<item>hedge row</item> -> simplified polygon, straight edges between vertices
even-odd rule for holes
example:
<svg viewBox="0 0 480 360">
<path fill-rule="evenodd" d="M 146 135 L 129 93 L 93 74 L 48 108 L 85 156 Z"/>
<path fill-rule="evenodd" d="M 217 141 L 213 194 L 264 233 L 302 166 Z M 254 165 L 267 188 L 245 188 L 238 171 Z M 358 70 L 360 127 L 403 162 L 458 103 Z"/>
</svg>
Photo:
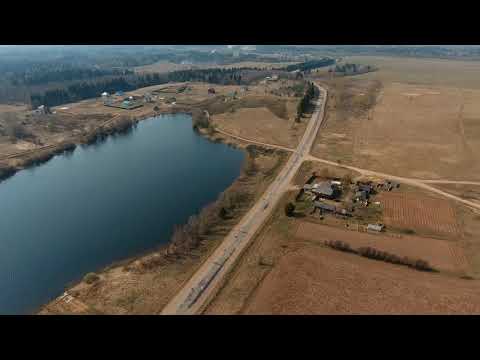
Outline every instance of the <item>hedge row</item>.
<svg viewBox="0 0 480 360">
<path fill-rule="evenodd" d="M 338 240 L 334 241 L 325 241 L 325 245 L 333 249 L 345 252 L 354 253 L 364 257 L 377 260 L 400 265 L 408 266 L 414 269 L 421 271 L 436 271 L 427 261 L 419 259 L 413 259 L 405 256 L 403 257 L 373 248 L 374 247 L 361 247 L 356 250 L 350 247 L 348 243 L 341 241 Z"/>
</svg>

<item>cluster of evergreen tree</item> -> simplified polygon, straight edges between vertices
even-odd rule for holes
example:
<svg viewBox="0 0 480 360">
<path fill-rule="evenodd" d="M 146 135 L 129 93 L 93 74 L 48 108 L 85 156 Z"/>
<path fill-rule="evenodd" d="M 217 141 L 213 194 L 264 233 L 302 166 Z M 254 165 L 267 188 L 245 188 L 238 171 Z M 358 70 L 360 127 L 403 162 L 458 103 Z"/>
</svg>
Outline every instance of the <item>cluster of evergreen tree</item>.
<svg viewBox="0 0 480 360">
<path fill-rule="evenodd" d="M 314 83 L 310 82 L 307 84 L 307 88 L 304 95 L 300 101 L 297 107 L 297 120 L 299 120 L 304 113 L 308 108 L 310 104 L 310 102 L 315 96 L 315 88 Z"/>
<path fill-rule="evenodd" d="M 346 64 L 336 65 L 335 68 L 335 72 L 348 73 L 356 73 L 358 69 L 359 68 L 357 64 L 345 63 Z"/>
<path fill-rule="evenodd" d="M 335 68 L 335 72 L 338 73 L 342 73 L 346 75 L 351 74 L 359 74 L 372 71 L 375 69 L 372 66 L 368 65 L 367 66 L 351 63 L 344 63 L 346 64 L 336 65 Z"/>
<path fill-rule="evenodd" d="M 128 75 L 133 74 L 133 70 L 123 69 L 104 69 L 88 67 L 77 67 L 65 66 L 65 65 L 55 68 L 43 65 L 43 66 L 34 67 L 15 76 L 11 81 L 13 85 L 17 85 L 21 84 L 28 85 L 38 85 L 53 82 L 59 82 L 77 80 L 82 80 L 93 79 L 101 77 L 110 76 Z"/>
<path fill-rule="evenodd" d="M 110 93 L 118 91 L 131 91 L 143 87 L 168 83 L 168 77 L 164 74 L 153 73 L 155 74 L 137 75 L 130 75 L 91 81 L 77 82 L 65 87 L 59 87 L 47 90 L 42 93 L 33 93 L 30 97 L 32 107 L 36 107 L 40 105 L 55 106 L 70 102 L 74 102 L 90 98 L 99 97 L 103 91 Z"/>
<path fill-rule="evenodd" d="M 302 63 L 289 65 L 282 69 L 290 72 L 295 70 L 304 71 L 312 70 L 313 69 L 327 66 L 332 65 L 335 63 L 335 59 L 327 58 L 323 58 L 325 59 L 307 61 Z"/>
<path fill-rule="evenodd" d="M 251 68 L 233 68 L 227 69 L 223 68 L 197 69 L 176 71 L 166 74 L 154 73 L 141 75 L 137 74 L 133 74 L 95 79 L 87 81 L 77 81 L 69 85 L 55 87 L 47 89 L 42 92 L 33 93 L 29 96 L 33 108 L 40 105 L 53 106 L 57 106 L 66 103 L 79 101 L 100 96 L 104 92 L 112 93 L 118 91 L 131 91 L 143 87 L 163 84 L 169 82 L 185 82 L 194 81 L 225 85 L 238 85 L 248 83 L 244 79 L 244 75 L 247 71 L 251 77 L 251 72 L 263 72 L 259 69 Z"/>
<path fill-rule="evenodd" d="M 40 105 L 55 106 L 70 102 L 74 102 L 90 98 L 98 97 L 104 91 L 111 93 L 121 90 L 124 91 L 131 91 L 143 87 L 162 84 L 169 82 L 180 82 L 195 81 L 226 85 L 238 84 L 242 84 L 242 72 L 247 68 L 234 68 L 230 69 L 216 68 L 211 69 L 206 69 L 177 71 L 166 74 L 161 74 L 155 73 L 151 74 L 139 75 L 134 74 L 123 76 L 111 77 L 107 79 L 102 79 L 87 81 L 76 82 L 67 86 L 59 86 L 52 89 L 48 89 L 41 93 L 34 93 L 30 95 L 31 104 L 34 108 Z"/>
<path fill-rule="evenodd" d="M 232 68 L 228 69 L 222 68 L 213 68 L 211 69 L 200 69 L 177 71 L 169 73 L 169 80 L 175 82 L 197 81 L 202 82 L 206 82 L 215 84 L 230 85 L 238 85 L 243 84 L 242 79 L 242 74 L 244 70 L 249 70 L 249 68 Z"/>
</svg>

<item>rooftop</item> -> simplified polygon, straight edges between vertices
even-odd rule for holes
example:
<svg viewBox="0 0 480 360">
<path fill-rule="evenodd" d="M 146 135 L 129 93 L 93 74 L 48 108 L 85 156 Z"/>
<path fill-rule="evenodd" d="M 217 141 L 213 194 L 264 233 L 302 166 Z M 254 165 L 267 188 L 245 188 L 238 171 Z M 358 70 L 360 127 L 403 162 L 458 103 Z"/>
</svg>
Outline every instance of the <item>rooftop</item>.
<svg viewBox="0 0 480 360">
<path fill-rule="evenodd" d="M 312 187 L 312 191 L 316 193 L 325 195 L 330 196 L 332 196 L 334 193 L 335 189 L 334 185 L 329 182 L 323 182 L 315 184 Z"/>
<path fill-rule="evenodd" d="M 367 229 L 367 230 L 382 231 L 384 226 L 385 225 L 379 224 L 368 224 Z"/>
<path fill-rule="evenodd" d="M 363 191 L 357 191 L 355 194 L 355 198 L 365 200 L 367 199 L 367 192 Z"/>
<path fill-rule="evenodd" d="M 318 201 L 315 201 L 314 204 L 315 207 L 318 208 L 330 211 L 334 211 L 336 210 L 335 206 Z"/>
</svg>

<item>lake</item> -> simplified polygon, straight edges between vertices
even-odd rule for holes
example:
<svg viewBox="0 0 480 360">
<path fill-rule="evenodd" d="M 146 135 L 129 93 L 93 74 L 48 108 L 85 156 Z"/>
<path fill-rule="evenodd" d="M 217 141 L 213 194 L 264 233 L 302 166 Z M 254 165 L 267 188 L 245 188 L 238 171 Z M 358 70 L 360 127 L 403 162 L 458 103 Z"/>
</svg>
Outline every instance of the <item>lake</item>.
<svg viewBox="0 0 480 360">
<path fill-rule="evenodd" d="M 21 171 L 0 184 L 0 314 L 26 314 L 34 312 L 43 304 L 63 293 L 67 284 L 80 279 L 88 272 L 96 271 L 114 262 L 146 252 L 168 242 L 175 224 L 182 224 L 193 214 L 212 201 L 239 176 L 245 155 L 242 151 L 206 140 L 193 131 L 190 116 L 185 113 L 155 117 L 142 121 L 128 133 L 114 135 L 99 143 L 77 147 L 73 152 L 60 155 L 39 166 Z"/>
</svg>

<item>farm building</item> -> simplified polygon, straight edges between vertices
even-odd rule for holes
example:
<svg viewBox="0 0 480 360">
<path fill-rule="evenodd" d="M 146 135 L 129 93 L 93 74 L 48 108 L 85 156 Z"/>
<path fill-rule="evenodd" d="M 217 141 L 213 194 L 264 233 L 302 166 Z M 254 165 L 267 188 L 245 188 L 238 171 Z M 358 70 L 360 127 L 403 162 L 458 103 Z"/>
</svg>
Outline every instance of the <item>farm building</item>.
<svg viewBox="0 0 480 360">
<path fill-rule="evenodd" d="M 313 185 L 311 184 L 305 184 L 303 187 L 304 190 L 307 191 L 311 191 L 313 189 Z"/>
<path fill-rule="evenodd" d="M 329 199 L 334 199 L 338 197 L 340 192 L 337 187 L 337 186 L 329 182 L 320 182 L 322 183 L 314 184 L 312 187 L 311 191 L 315 194 L 319 195 L 321 197 Z"/>
<path fill-rule="evenodd" d="M 39 107 L 32 112 L 37 115 L 42 115 L 47 113 L 48 112 L 48 108 L 43 105 L 39 105 L 41 106 L 37 106 Z"/>
<path fill-rule="evenodd" d="M 122 101 L 113 102 L 112 100 L 106 101 L 104 103 L 105 106 L 119 108 L 127 110 L 131 110 L 143 106 L 143 104 L 137 101 L 126 99 Z"/>
<path fill-rule="evenodd" d="M 365 184 L 359 184 L 358 189 L 358 191 L 363 191 L 367 193 L 369 196 L 373 191 L 373 187 L 371 185 Z"/>
<path fill-rule="evenodd" d="M 366 201 L 368 199 L 368 195 L 367 192 L 363 191 L 357 191 L 354 196 L 354 200 L 357 201 Z"/>
<path fill-rule="evenodd" d="M 384 227 L 384 225 L 382 224 L 368 224 L 367 227 L 367 231 L 372 231 L 379 232 L 383 231 Z"/>
<path fill-rule="evenodd" d="M 335 212 L 336 210 L 335 206 L 318 201 L 315 201 L 314 203 L 314 207 L 319 209 L 323 211 Z"/>
<path fill-rule="evenodd" d="M 384 190 L 390 191 L 394 189 L 395 188 L 397 188 L 401 185 L 398 183 L 393 181 L 387 180 L 383 185 Z"/>
<path fill-rule="evenodd" d="M 144 100 L 146 103 L 150 103 L 153 102 L 153 98 L 152 94 L 151 94 L 147 92 L 147 93 L 144 94 Z"/>
</svg>

